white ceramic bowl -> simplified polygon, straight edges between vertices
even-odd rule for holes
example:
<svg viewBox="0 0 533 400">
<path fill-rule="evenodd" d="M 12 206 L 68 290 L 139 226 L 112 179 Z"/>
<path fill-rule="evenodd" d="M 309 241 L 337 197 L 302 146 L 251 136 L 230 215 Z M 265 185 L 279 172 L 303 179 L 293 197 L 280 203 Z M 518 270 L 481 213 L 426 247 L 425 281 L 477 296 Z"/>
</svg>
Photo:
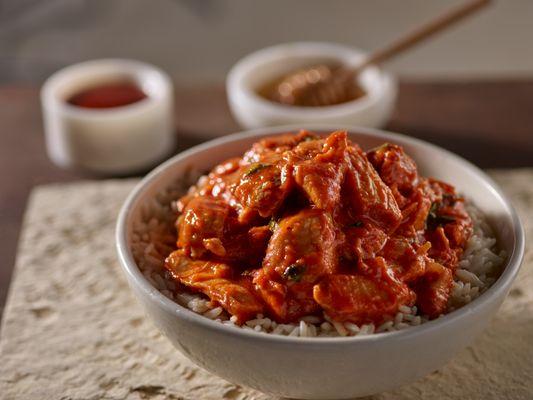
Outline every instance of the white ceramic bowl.
<svg viewBox="0 0 533 400">
<path fill-rule="evenodd" d="M 356 65 L 366 54 L 360 50 L 339 44 L 320 42 L 296 42 L 277 45 L 260 50 L 245 57 L 232 68 L 227 77 L 226 87 L 229 104 L 233 115 L 243 128 L 249 129 L 290 124 L 311 124 L 316 123 L 353 125 L 371 127 L 383 127 L 393 113 L 397 92 L 397 85 L 393 76 L 374 66 L 365 69 L 360 76 L 360 84 L 368 94 L 356 100 L 337 105 L 324 107 L 297 107 L 278 104 L 267 100 L 255 93 L 261 86 L 297 69 L 311 65 L 336 61 L 348 65 Z"/>
<path fill-rule="evenodd" d="M 103 59 L 84 62 L 69 66 L 55 73 L 45 82 L 41 91 L 41 99 L 47 148 L 49 156 L 53 162 L 62 167 L 70 167 L 102 173 L 122 174 L 135 172 L 154 166 L 173 151 L 175 146 L 175 136 L 173 120 L 173 84 L 165 73 L 156 67 L 139 61 L 120 59 Z M 125 106 L 101 109 L 82 108 L 67 103 L 68 98 L 79 92 L 92 87 L 124 80 L 135 83 L 148 96 L 141 101 Z"/>
<path fill-rule="evenodd" d="M 316 399 L 339 399 L 367 395 L 391 389 L 415 380 L 441 367 L 458 351 L 465 347 L 484 329 L 503 301 L 519 269 L 524 250 L 524 233 L 515 211 L 495 183 L 478 168 L 461 158 L 447 151 L 416 139 L 381 131 L 359 128 L 349 129 L 350 137 L 364 148 L 373 147 L 386 141 L 400 144 L 417 162 L 422 173 L 452 183 L 484 212 L 496 233 L 501 247 L 507 251 L 508 258 L 501 276 L 484 294 L 465 306 L 442 317 L 419 326 L 400 331 L 350 338 L 297 338 L 271 335 L 232 328 L 198 315 L 166 298 L 145 279 L 134 261 L 130 245 L 133 222 L 140 219 L 142 206 L 152 200 L 156 194 L 178 178 L 187 176 L 190 169 L 204 172 L 224 159 L 239 155 L 259 138 L 282 132 L 297 130 L 296 126 L 256 130 L 229 136 L 206 143 L 179 154 L 156 169 L 140 182 L 124 204 L 118 220 L 116 240 L 120 261 L 133 292 L 145 309 L 148 315 L 177 348 L 201 367 L 232 382 L 277 395 L 293 398 Z M 309 126 L 306 128 L 319 132 L 331 132 L 336 127 Z"/>
</svg>

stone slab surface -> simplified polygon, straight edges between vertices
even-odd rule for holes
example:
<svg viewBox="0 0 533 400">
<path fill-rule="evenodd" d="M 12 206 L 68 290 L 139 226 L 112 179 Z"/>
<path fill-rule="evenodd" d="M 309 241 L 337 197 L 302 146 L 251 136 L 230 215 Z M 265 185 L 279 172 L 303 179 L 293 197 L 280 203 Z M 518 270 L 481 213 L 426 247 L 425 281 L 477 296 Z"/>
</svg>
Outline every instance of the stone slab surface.
<svg viewBox="0 0 533 400">
<path fill-rule="evenodd" d="M 272 397 L 224 381 L 195 366 L 171 346 L 144 315 L 129 291 L 116 259 L 113 234 L 118 209 L 136 181 L 86 182 L 38 187 L 32 193 L 21 238 L 15 273 L 3 321 L 0 340 L 0 399 L 59 399 L 64 400 L 113 399 L 147 399 L 266 400 Z M 442 369 L 423 379 L 393 392 L 380 394 L 369 398 L 373 400 L 408 399 L 533 399 L 533 246 L 527 244 L 525 261 L 515 285 L 497 317 L 474 345 L 464 350 Z M 533 169 L 524 170 L 496 171 L 492 174 L 511 198 L 519 212 L 529 238 L 533 237 Z"/>
</svg>

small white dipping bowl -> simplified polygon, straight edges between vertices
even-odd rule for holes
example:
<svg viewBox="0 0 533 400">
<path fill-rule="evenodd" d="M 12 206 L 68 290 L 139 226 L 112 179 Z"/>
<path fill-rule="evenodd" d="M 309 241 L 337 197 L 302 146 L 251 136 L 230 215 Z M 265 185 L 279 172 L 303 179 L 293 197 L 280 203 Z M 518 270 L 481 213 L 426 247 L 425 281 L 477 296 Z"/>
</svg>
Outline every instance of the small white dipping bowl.
<svg viewBox="0 0 533 400">
<path fill-rule="evenodd" d="M 139 171 L 153 166 L 170 154 L 175 145 L 175 135 L 173 123 L 173 84 L 165 73 L 154 66 L 137 61 L 121 59 L 103 59 L 80 63 L 65 68 L 52 75 L 44 84 L 41 91 L 41 98 L 48 155 L 54 163 L 62 167 L 71 167 L 101 173 L 125 174 Z M 147 95 L 145 99 L 125 106 L 97 109 L 79 107 L 66 102 L 70 97 L 85 90 L 102 85 L 126 81 L 135 84 Z"/>
<path fill-rule="evenodd" d="M 502 274 L 487 291 L 467 305 L 440 318 L 418 326 L 399 331 L 362 336 L 339 338 L 299 338 L 266 334 L 229 327 L 192 312 L 167 298 L 145 279 L 134 260 L 131 247 L 133 223 L 142 219 L 142 209 L 153 202 L 157 194 L 181 178 L 189 176 L 190 171 L 205 172 L 224 159 L 242 154 L 253 143 L 263 137 L 289 131 L 297 131 L 299 127 L 292 126 L 251 131 L 220 138 L 183 152 L 161 165 L 140 182 L 126 201 L 118 219 L 116 237 L 119 259 L 132 291 L 156 325 L 181 352 L 203 368 L 231 382 L 283 397 L 303 399 L 343 399 L 368 395 L 391 389 L 418 379 L 443 366 L 457 352 L 469 344 L 487 325 L 503 301 L 519 269 L 524 251 L 524 233 L 516 212 L 497 186 L 486 174 L 465 160 L 445 150 L 420 140 L 376 130 L 357 128 L 348 129 L 351 139 L 367 149 L 386 142 L 401 144 L 418 164 L 422 174 L 435 177 L 451 183 L 485 213 L 497 236 L 499 246 L 508 253 Z M 307 125 L 307 129 L 322 133 L 328 133 L 340 127 Z"/>
<path fill-rule="evenodd" d="M 359 99 L 333 106 L 317 107 L 302 107 L 282 105 L 263 98 L 256 92 L 262 86 L 298 69 L 324 63 L 339 62 L 347 66 L 356 65 L 366 54 L 360 50 L 339 44 L 319 42 L 295 42 L 269 47 L 250 54 L 235 64 L 227 76 L 226 87 L 229 104 L 234 117 L 243 128 L 249 129 L 290 124 L 310 124 L 314 123 L 355 125 L 369 127 L 383 127 L 393 112 L 397 94 L 397 83 L 391 75 L 374 66 L 366 68 L 359 76 L 359 83 L 367 94 Z"/>
</svg>

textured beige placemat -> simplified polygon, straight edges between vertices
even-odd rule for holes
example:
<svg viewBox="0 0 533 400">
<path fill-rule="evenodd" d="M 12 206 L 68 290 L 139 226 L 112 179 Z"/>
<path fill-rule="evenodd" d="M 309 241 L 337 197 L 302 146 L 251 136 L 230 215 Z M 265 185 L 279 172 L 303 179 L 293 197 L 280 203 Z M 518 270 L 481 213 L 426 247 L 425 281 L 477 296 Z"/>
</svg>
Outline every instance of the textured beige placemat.
<svg viewBox="0 0 533 400">
<path fill-rule="evenodd" d="M 198 368 L 173 348 L 145 317 L 130 293 L 117 263 L 114 246 L 114 224 L 119 207 L 135 181 L 90 182 L 40 187 L 33 192 L 25 219 L 16 268 L 4 317 L 0 345 L 0 399 L 220 399 L 259 400 L 270 399 L 266 395 L 228 383 Z M 521 275 L 497 318 L 475 345 L 464 350 L 450 363 L 441 370 L 418 382 L 395 391 L 371 397 L 377 399 L 530 399 L 533 395 L 533 247 L 529 246 Z M 511 197 L 520 213 L 529 237 L 533 236 L 533 170 L 499 171 L 493 174 Z"/>
</svg>

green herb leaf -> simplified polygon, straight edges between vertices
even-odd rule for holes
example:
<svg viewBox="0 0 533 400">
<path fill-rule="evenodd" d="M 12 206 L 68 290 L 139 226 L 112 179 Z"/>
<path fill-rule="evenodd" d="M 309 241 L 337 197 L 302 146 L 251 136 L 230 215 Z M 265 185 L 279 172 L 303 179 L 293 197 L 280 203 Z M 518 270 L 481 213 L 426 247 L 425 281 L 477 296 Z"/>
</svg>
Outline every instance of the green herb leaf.
<svg viewBox="0 0 533 400">
<path fill-rule="evenodd" d="M 443 202 L 444 202 L 449 205 L 452 206 L 456 203 L 456 198 L 454 195 L 448 194 L 443 194 Z"/>
<path fill-rule="evenodd" d="M 440 205 L 436 202 L 432 202 L 432 203 L 429 210 L 428 215 L 426 219 L 425 224 L 426 229 L 434 230 L 437 226 L 436 223 L 437 213 L 439 206 Z"/>
<path fill-rule="evenodd" d="M 426 229 L 434 230 L 438 227 L 456 221 L 455 217 L 447 215 L 438 215 L 438 211 L 440 207 L 440 203 L 436 202 L 433 202 L 430 208 L 426 222 Z"/>
<path fill-rule="evenodd" d="M 355 221 L 355 222 L 347 226 L 350 227 L 354 227 L 358 228 L 364 226 L 364 223 L 361 221 Z"/>
<path fill-rule="evenodd" d="M 244 177 L 248 177 L 270 166 L 270 164 L 259 163 L 256 163 L 243 175 Z"/>
<path fill-rule="evenodd" d="M 439 215 L 441 216 L 437 216 L 437 220 L 439 223 L 440 224 L 444 224 L 457 221 L 456 220 L 456 218 L 452 216 L 446 215 Z"/>
<path fill-rule="evenodd" d="M 435 217 L 428 217 L 427 223 L 426 225 L 428 229 L 433 230 L 434 230 L 440 226 L 443 226 L 449 223 L 455 222 L 456 220 L 454 217 L 445 215 L 439 215 Z"/>
<path fill-rule="evenodd" d="M 277 229 L 278 225 L 278 221 L 277 221 L 273 218 L 269 221 L 268 226 L 270 231 L 273 232 Z"/>
<path fill-rule="evenodd" d="M 287 279 L 292 281 L 299 282 L 301 279 L 305 271 L 306 267 L 305 265 L 297 264 L 292 264 L 284 271 L 283 276 Z"/>
<path fill-rule="evenodd" d="M 433 202 L 430 207 L 429 213 L 428 215 L 434 218 L 437 216 L 437 212 L 439 208 L 439 203 L 437 202 Z"/>
</svg>

